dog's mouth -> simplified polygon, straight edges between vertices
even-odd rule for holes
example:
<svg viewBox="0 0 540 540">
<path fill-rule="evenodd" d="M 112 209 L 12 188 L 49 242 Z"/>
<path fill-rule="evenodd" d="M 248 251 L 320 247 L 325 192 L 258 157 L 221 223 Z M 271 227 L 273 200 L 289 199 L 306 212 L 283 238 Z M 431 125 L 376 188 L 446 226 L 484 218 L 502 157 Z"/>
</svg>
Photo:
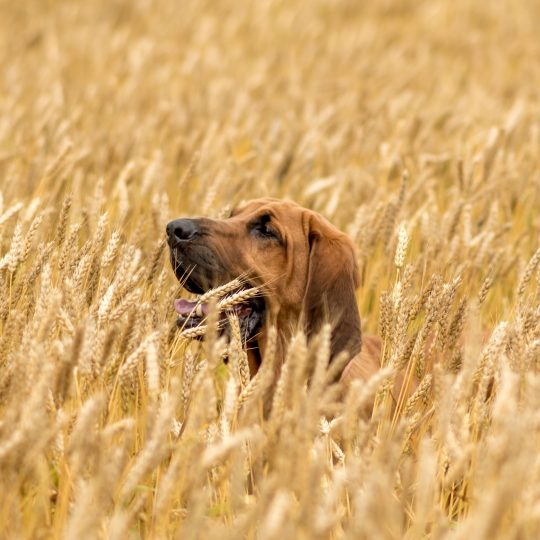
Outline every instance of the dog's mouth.
<svg viewBox="0 0 540 540">
<path fill-rule="evenodd" d="M 212 290 L 218 291 L 223 288 L 217 286 L 224 282 L 220 277 L 221 272 L 211 271 L 209 267 L 198 265 L 186 265 L 185 255 L 181 257 L 177 250 L 171 249 L 171 262 L 176 275 L 186 290 L 198 296 L 195 300 L 179 299 L 174 300 L 175 311 L 178 315 L 177 325 L 183 331 L 203 327 L 210 312 L 209 297 L 215 297 L 217 307 L 220 311 L 219 318 L 219 330 L 221 334 L 229 332 L 228 315 L 233 314 L 238 317 L 242 341 L 247 342 L 255 338 L 263 325 L 266 305 L 263 297 L 259 295 L 246 297 L 241 293 L 253 291 L 253 286 L 246 282 L 233 289 L 218 295 L 213 295 Z M 197 339 L 201 339 L 201 335 L 196 335 Z"/>
<path fill-rule="evenodd" d="M 255 338 L 263 324 L 265 311 L 265 303 L 263 297 L 253 297 L 228 306 L 225 310 L 221 311 L 219 317 L 219 327 L 221 333 L 228 332 L 227 315 L 232 313 L 238 317 L 242 341 L 247 342 Z M 174 301 L 174 306 L 178 316 L 176 324 L 184 330 L 195 328 L 203 325 L 210 312 L 209 303 L 195 300 L 178 299 Z M 242 290 L 238 290 L 220 299 L 217 305 L 224 303 L 229 299 L 233 300 L 235 295 Z"/>
<path fill-rule="evenodd" d="M 204 288 L 189 274 L 188 274 L 184 281 L 183 286 L 186 290 L 190 292 L 198 295 L 202 295 L 206 292 Z M 183 269 L 178 269 L 180 270 L 176 270 L 177 274 L 177 278 L 180 272 L 180 280 L 182 275 Z M 175 306 L 176 309 L 176 303 Z"/>
<path fill-rule="evenodd" d="M 264 321 L 265 311 L 265 300 L 260 296 L 254 296 L 243 299 L 243 294 L 254 290 L 248 283 L 241 287 L 231 290 L 224 295 L 216 296 L 216 308 L 220 310 L 219 317 L 219 334 L 229 333 L 228 315 L 235 315 L 238 319 L 242 342 L 248 342 L 255 339 Z M 196 300 L 189 300 L 181 298 L 174 301 L 175 310 L 178 315 L 177 325 L 182 331 L 204 326 L 210 311 L 210 303 L 204 299 L 209 296 L 209 292 L 198 285 L 196 281 L 188 277 L 182 284 L 188 291 L 200 295 Z M 201 339 L 200 334 L 196 338 Z"/>
</svg>

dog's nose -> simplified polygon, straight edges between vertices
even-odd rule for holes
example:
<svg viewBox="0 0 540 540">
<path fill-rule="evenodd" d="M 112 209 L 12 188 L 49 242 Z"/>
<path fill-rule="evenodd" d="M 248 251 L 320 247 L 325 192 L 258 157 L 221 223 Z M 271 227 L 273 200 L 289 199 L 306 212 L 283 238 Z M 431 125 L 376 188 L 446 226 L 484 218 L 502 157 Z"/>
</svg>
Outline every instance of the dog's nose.
<svg viewBox="0 0 540 540">
<path fill-rule="evenodd" d="M 178 219 L 168 223 L 166 227 L 166 231 L 170 245 L 182 241 L 191 240 L 199 231 L 198 227 L 194 220 L 190 219 Z"/>
</svg>

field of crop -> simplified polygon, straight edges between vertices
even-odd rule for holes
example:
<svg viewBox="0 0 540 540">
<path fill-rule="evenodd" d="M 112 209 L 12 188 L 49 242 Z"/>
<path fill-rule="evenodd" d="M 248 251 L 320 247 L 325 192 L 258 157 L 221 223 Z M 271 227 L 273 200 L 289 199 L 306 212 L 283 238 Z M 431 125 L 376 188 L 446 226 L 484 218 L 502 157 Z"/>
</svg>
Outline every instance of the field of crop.
<svg viewBox="0 0 540 540">
<path fill-rule="evenodd" d="M 520 539 L 540 537 L 540 68 L 540 4 L 524 0 L 377 1 L 325 0 L 182 1 L 166 0 L 0 0 L 0 539 L 33 538 L 329 539 Z M 212 334 L 202 344 L 178 335 L 172 301 L 182 294 L 169 265 L 164 236 L 165 223 L 181 215 L 222 216 L 241 200 L 264 195 L 290 198 L 321 213 L 350 234 L 358 247 L 362 280 L 357 299 L 365 331 L 383 338 L 385 369 L 368 383 L 357 383 L 343 401 L 324 382 L 324 370 L 307 386 L 305 366 L 328 361 L 328 328 L 311 344 L 296 335 L 278 382 L 264 369 L 250 382 L 238 340 L 228 343 Z M 391 406 L 388 389 L 399 370 L 416 373 L 422 381 L 416 392 Z M 269 391 L 273 397 L 271 414 L 264 416 L 262 404 Z M 360 413 L 375 398 L 371 418 Z M 432 371 L 425 368 L 433 357 L 439 359 Z"/>
</svg>

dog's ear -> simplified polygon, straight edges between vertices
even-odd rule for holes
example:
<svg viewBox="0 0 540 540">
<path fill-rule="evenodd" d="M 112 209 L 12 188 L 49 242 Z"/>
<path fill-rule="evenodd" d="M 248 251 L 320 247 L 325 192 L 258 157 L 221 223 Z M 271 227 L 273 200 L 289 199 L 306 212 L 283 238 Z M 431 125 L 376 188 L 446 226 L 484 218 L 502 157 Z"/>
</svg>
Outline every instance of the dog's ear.
<svg viewBox="0 0 540 540">
<path fill-rule="evenodd" d="M 332 325 L 331 350 L 331 359 L 343 350 L 355 356 L 361 349 L 361 327 L 355 293 L 359 283 L 359 274 L 354 247 L 350 239 L 318 214 L 310 212 L 305 225 L 305 232 L 309 247 L 309 257 L 307 281 L 303 303 L 304 328 L 308 337 L 315 335 L 326 321 Z"/>
</svg>

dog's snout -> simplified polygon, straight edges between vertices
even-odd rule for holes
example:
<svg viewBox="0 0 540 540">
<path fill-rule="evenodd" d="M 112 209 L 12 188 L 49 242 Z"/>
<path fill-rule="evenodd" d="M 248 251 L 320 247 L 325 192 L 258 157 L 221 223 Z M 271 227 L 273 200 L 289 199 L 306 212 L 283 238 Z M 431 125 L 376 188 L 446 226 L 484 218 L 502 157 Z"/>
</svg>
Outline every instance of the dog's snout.
<svg viewBox="0 0 540 540">
<path fill-rule="evenodd" d="M 194 220 L 190 219 L 177 219 L 167 224 L 166 231 L 168 238 L 170 244 L 190 240 L 198 234 L 199 228 Z"/>
</svg>

